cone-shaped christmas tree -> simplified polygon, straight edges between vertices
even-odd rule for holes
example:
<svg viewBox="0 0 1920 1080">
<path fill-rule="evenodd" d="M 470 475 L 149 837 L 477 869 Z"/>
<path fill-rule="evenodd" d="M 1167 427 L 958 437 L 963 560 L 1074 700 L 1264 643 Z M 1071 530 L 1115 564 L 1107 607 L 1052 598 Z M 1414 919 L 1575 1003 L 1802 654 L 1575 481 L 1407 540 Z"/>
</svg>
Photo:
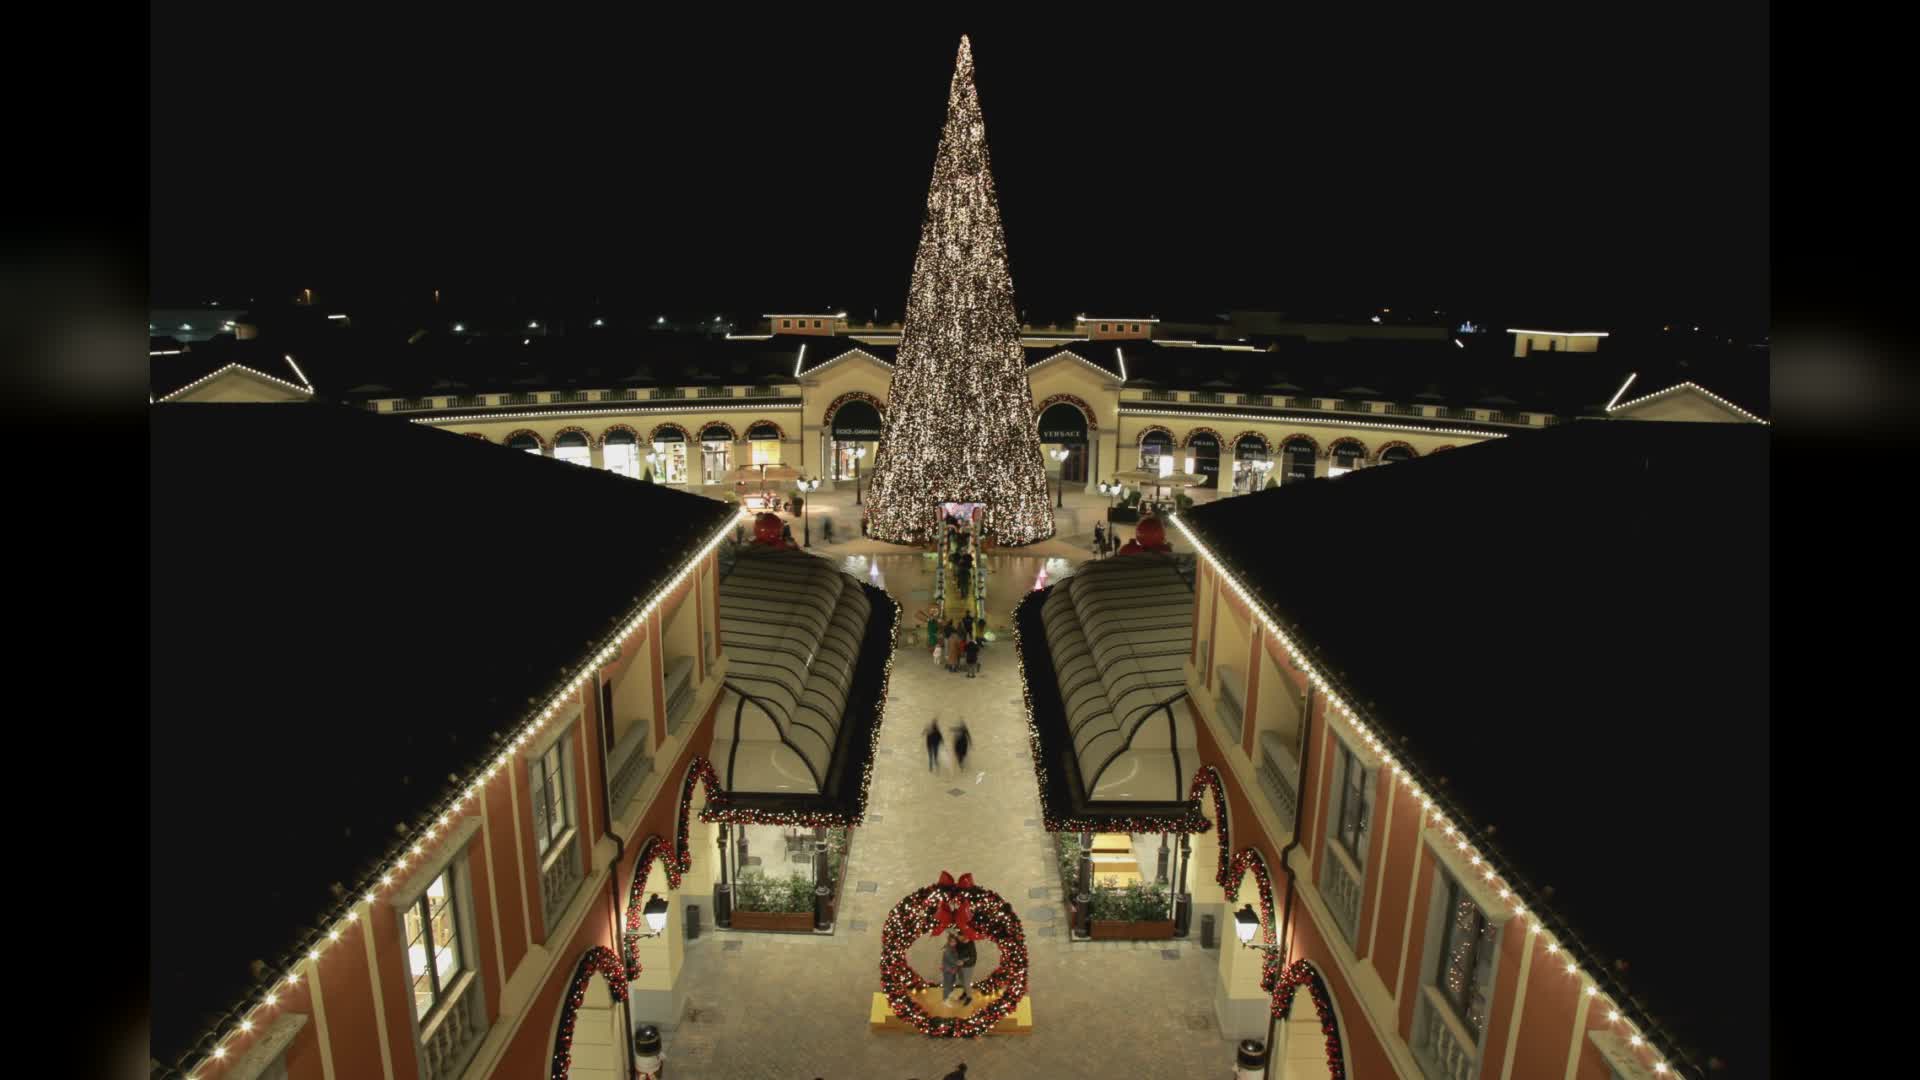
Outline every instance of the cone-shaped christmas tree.
<svg viewBox="0 0 1920 1080">
<path fill-rule="evenodd" d="M 937 504 L 947 501 L 985 503 L 984 532 L 1000 545 L 1027 544 L 1053 535 L 1054 523 L 1013 297 L 1004 236 L 991 174 L 968 41 L 963 36 L 950 89 L 949 111 L 939 145 L 869 497 L 869 533 L 875 538 L 904 543 L 925 542 L 938 535 Z"/>
</svg>

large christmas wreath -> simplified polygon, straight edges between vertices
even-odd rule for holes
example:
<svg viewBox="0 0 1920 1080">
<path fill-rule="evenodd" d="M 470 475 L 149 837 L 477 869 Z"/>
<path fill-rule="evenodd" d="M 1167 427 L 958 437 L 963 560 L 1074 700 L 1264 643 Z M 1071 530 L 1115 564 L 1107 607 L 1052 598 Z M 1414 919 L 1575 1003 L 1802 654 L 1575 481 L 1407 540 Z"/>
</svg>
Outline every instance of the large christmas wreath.
<svg viewBox="0 0 1920 1080">
<path fill-rule="evenodd" d="M 894 1013 L 925 1035 L 970 1038 L 983 1034 L 1015 1009 L 1027 992 L 1028 959 L 1022 925 L 1011 904 L 991 890 L 973 884 L 971 873 L 956 878 L 943 870 L 938 881 L 905 897 L 889 914 L 882 929 L 881 986 Z M 936 1017 L 923 1010 L 916 997 L 917 992 L 939 984 L 922 977 L 906 960 L 908 948 L 923 935 L 943 933 L 951 925 L 967 940 L 991 939 L 999 949 L 999 963 L 986 978 L 971 983 L 971 990 L 985 999 L 984 1007 L 966 1017 Z"/>
</svg>

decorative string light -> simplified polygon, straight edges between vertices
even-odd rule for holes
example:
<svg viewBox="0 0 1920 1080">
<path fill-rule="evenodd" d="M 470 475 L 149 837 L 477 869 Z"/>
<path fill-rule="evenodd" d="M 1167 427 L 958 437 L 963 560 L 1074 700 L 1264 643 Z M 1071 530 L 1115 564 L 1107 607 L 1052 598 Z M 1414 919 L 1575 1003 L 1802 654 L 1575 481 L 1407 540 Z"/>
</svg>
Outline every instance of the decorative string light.
<svg viewBox="0 0 1920 1080">
<path fill-rule="evenodd" d="M 882 927 L 881 987 L 895 1015 L 911 1023 L 920 1033 L 932 1036 L 970 1038 L 984 1034 L 1016 1008 L 1028 989 L 1028 957 L 1022 924 L 1011 904 L 994 891 L 975 885 L 946 884 L 944 880 L 908 894 L 889 913 Z M 985 1000 L 981 1009 L 964 1017 L 931 1016 L 918 1002 L 917 993 L 937 985 L 915 971 L 905 958 L 909 947 L 922 936 L 945 928 L 940 914 L 943 904 L 950 910 L 964 904 L 971 910 L 971 927 L 998 947 L 999 963 L 987 977 L 968 986 Z"/>
<path fill-rule="evenodd" d="M 410 422 L 435 426 L 503 420 L 518 420 L 563 417 L 587 417 L 613 415 L 679 413 L 700 413 L 717 411 L 770 410 L 800 410 L 803 404 L 795 398 L 770 398 L 734 404 L 714 404 L 705 400 L 683 401 L 677 404 L 658 406 L 617 406 L 587 409 L 520 411 L 452 416 L 432 416 L 413 418 Z"/>
<path fill-rule="evenodd" d="M 951 82 L 948 112 L 937 154 L 878 451 L 868 497 L 869 536 L 886 542 L 919 543 L 937 539 L 935 505 L 947 501 L 985 504 L 983 531 L 1001 545 L 1027 544 L 1053 536 L 1055 528 L 1011 282 L 1004 235 L 992 178 L 969 41 L 962 37 Z"/>
<path fill-rule="evenodd" d="M 649 616 L 687 580 L 722 541 L 731 536 L 737 520 L 729 513 L 723 525 L 699 545 L 671 579 L 653 591 L 645 603 L 621 625 L 561 689 L 551 695 L 541 709 L 525 721 L 509 743 L 515 747 L 523 745 L 573 701 L 583 685 L 596 672 L 614 661 L 629 640 L 644 627 Z M 413 850 L 425 848 L 411 836 L 397 845 L 397 853 L 388 857 L 390 867 L 378 877 L 378 888 L 391 888 L 397 872 L 406 870 Z M 323 945 L 334 939 L 322 932 L 292 952 L 307 962 L 317 962 Z M 443 808 L 428 812 L 428 821 L 454 813 L 479 786 L 478 778 L 470 780 L 463 794 Z M 196 1046 L 212 1041 L 211 1057 L 224 1052 L 223 1045 L 231 1031 L 201 1037 Z M 508 758 L 502 754 L 485 773 L 489 779 Z M 296 986 L 300 978 L 298 970 L 288 970 L 285 985 Z M 362 895 L 369 904 L 378 899 L 377 888 L 369 886 Z M 190 1076 L 204 1060 L 183 1071 Z M 330 925 L 337 920 L 325 917 L 321 923 Z M 265 1003 L 272 1005 L 275 997 L 269 993 Z"/>
<path fill-rule="evenodd" d="M 1345 417 L 1304 417 L 1295 415 L 1238 413 L 1227 413 L 1197 409 L 1170 409 L 1123 402 L 1119 411 L 1122 416 L 1160 417 L 1191 419 L 1228 420 L 1269 423 L 1332 426 L 1472 437 L 1490 439 L 1507 437 L 1509 433 L 1461 427 L 1440 427 L 1371 421 Z"/>
<path fill-rule="evenodd" d="M 314 393 L 311 387 L 303 387 L 260 371 L 249 366 L 236 362 L 230 362 L 217 370 L 187 385 L 160 397 L 157 402 L 165 403 L 190 392 L 220 377 L 230 371 L 237 369 L 267 380 L 295 392 L 310 396 Z"/>
<path fill-rule="evenodd" d="M 1398 760 L 1381 734 L 1359 716 L 1336 686 L 1309 660 L 1306 651 L 1273 617 L 1263 601 L 1252 592 L 1176 513 L 1169 518 L 1195 548 L 1200 558 L 1261 622 L 1289 656 L 1296 670 L 1302 671 L 1322 694 L 1330 714 L 1336 712 L 1378 755 L 1386 767 L 1411 775 L 1414 766 Z M 1458 848 L 1470 851 L 1463 831 L 1437 807 L 1432 796 L 1416 788 L 1415 792 L 1424 807 L 1433 809 L 1433 819 L 1449 838 L 1459 834 Z M 1591 986 L 1588 990 L 1610 1008 L 1609 1020 L 1618 1023 L 1621 1015 L 1614 998 L 1601 995 Z M 1537 915 L 1528 921 L 1531 935 L 1545 934 L 1542 923 Z M 1547 952 L 1556 956 L 1564 946 L 1548 933 Z M 1515 898 L 1512 908 L 1514 918 L 1526 917 L 1527 906 Z M 1498 892 L 1503 900 L 1516 895 L 1510 884 L 1503 884 Z M 1567 973 L 1576 976 L 1579 971 L 1577 960 L 1568 960 Z M 1645 1040 L 1636 1029 L 1629 1040 L 1638 1048 Z M 1492 863 L 1476 850 L 1471 850 L 1471 856 L 1479 861 Z M 1604 965 L 1594 964 L 1594 970 L 1604 970 Z"/>
<path fill-rule="evenodd" d="M 1105 377 L 1110 378 L 1114 377 L 1114 372 L 1099 365 L 1068 349 L 1062 349 L 1034 364 L 1030 370 L 1035 370 L 1047 364 L 1063 358 L 1074 360 Z"/>
<path fill-rule="evenodd" d="M 1684 381 L 1663 390 L 1608 407 L 1609 413 L 1634 407 L 1675 393 L 1684 389 L 1691 389 L 1723 407 L 1754 423 L 1770 426 L 1770 422 L 1738 406 L 1691 381 Z"/>
<path fill-rule="evenodd" d="M 895 365 L 863 349 L 855 347 L 841 353 L 833 358 L 805 371 L 805 375 L 814 375 L 855 356 L 863 357 L 889 370 L 895 370 Z M 796 377 L 803 374 L 796 365 Z M 801 350 L 804 354 L 804 344 Z"/>
</svg>

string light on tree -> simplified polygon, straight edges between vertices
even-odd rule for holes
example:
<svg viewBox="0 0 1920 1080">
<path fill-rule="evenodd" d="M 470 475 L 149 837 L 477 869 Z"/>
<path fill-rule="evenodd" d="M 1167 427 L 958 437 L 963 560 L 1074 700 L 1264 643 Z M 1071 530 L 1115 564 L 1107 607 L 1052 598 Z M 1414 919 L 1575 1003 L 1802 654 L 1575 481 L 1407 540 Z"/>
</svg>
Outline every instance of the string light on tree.
<svg viewBox="0 0 1920 1080">
<path fill-rule="evenodd" d="M 870 536 L 903 544 L 936 540 L 935 504 L 948 501 L 985 504 L 984 532 L 1002 545 L 1028 544 L 1054 535 L 1054 522 L 1014 300 L 1004 235 L 992 179 L 969 42 L 963 36 L 951 82 L 947 116 L 936 159 L 879 445 L 867 496 Z"/>
</svg>

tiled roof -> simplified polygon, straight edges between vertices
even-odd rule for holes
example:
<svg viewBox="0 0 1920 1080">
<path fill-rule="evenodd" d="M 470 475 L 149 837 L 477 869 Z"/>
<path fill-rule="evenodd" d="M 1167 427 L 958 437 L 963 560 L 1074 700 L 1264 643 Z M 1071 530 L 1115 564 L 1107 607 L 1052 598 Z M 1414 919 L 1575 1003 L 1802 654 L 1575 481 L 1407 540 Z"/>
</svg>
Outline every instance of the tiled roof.
<svg viewBox="0 0 1920 1080">
<path fill-rule="evenodd" d="M 1769 963 L 1769 429 L 1757 425 L 1584 420 L 1407 462 L 1218 501 L 1181 518 L 1416 772 L 1415 779 L 1521 889 L 1609 994 L 1629 993 L 1690 1052 L 1724 1058 L 1738 1075 L 1766 1076 Z M 1275 538 L 1297 534 L 1301 522 L 1333 523 L 1339 541 L 1309 565 L 1275 550 Z"/>
<path fill-rule="evenodd" d="M 340 901 L 331 886 L 352 888 L 477 766 L 631 614 L 736 513 L 711 500 L 335 405 L 170 404 L 151 407 L 150 896 L 153 1058 L 169 1063 L 258 984 L 249 963 L 264 959 L 270 979 L 286 971 L 286 953 Z M 583 543 L 579 530 L 558 523 L 584 506 L 616 544 Z M 505 517 L 476 528 L 447 507 L 497 507 Z"/>
</svg>

